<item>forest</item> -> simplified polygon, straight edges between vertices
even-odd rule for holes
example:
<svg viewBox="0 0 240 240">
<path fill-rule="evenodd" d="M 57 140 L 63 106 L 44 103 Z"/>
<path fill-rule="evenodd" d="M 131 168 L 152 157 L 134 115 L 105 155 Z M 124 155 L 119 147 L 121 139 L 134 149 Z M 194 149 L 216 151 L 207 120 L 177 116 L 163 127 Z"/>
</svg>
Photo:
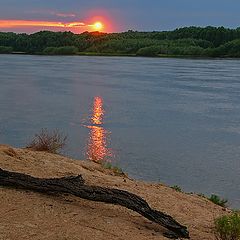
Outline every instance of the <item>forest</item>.
<svg viewBox="0 0 240 240">
<path fill-rule="evenodd" d="M 71 32 L 59 32 L 43 31 L 31 34 L 22 33 L 20 34 L 9 32 L 0 32 L 0 53 L 12 53 L 58 55 L 73 55 L 77 54 L 82 55 L 117 55 L 154 57 L 175 56 L 212 57 L 240 57 L 240 27 L 235 29 L 230 29 L 222 27 L 185 27 L 170 31 L 139 32 L 130 30 L 122 33 L 112 33 L 86 32 L 79 34 L 75 34 Z"/>
</svg>

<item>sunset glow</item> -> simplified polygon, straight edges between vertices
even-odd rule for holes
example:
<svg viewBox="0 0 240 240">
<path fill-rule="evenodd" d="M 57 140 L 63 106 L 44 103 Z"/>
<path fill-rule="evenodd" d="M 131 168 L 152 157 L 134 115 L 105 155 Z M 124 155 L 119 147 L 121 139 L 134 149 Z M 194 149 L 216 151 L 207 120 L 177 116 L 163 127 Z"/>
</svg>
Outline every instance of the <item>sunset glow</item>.
<svg viewBox="0 0 240 240">
<path fill-rule="evenodd" d="M 0 20 L 0 29 L 5 29 L 18 28 L 25 27 L 29 28 L 33 27 L 48 28 L 55 28 L 60 30 L 63 29 L 67 29 L 69 30 L 74 29 L 74 30 L 78 29 L 82 29 L 82 31 L 102 31 L 104 27 L 103 23 L 99 21 L 96 22 L 92 24 L 81 22 L 66 22 L 48 21 L 44 21 L 26 20 Z"/>
</svg>

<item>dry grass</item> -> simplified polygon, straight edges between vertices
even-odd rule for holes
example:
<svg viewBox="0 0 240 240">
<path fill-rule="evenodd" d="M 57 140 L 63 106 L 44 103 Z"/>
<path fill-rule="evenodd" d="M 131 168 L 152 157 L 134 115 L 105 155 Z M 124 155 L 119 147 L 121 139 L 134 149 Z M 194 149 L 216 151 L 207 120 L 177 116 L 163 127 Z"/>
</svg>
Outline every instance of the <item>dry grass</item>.
<svg viewBox="0 0 240 240">
<path fill-rule="evenodd" d="M 57 129 L 56 129 L 52 131 L 48 131 L 47 129 L 43 129 L 39 132 L 41 133 L 35 134 L 35 135 L 31 142 L 26 147 L 36 151 L 43 151 L 51 153 L 59 153 L 66 145 L 67 136 L 66 136 L 63 134 Z"/>
</svg>

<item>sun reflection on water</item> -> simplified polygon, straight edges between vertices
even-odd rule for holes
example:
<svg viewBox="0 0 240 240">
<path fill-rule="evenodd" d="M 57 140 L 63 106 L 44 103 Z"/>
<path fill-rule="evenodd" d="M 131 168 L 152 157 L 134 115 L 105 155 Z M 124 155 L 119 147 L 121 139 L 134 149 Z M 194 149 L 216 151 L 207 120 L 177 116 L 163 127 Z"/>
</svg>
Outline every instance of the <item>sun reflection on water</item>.
<svg viewBox="0 0 240 240">
<path fill-rule="evenodd" d="M 98 96 L 94 98 L 93 109 L 92 107 L 91 125 L 86 126 L 90 131 L 87 145 L 87 149 L 86 154 L 88 159 L 94 161 L 98 162 L 105 161 L 110 161 L 110 160 L 112 156 L 112 152 L 110 148 L 107 147 L 110 135 L 110 132 L 108 131 L 103 127 L 105 110 L 104 110 L 102 97 Z"/>
<path fill-rule="evenodd" d="M 91 120 L 92 124 L 101 125 L 103 124 L 103 119 L 105 111 L 104 112 L 103 103 L 103 99 L 100 97 L 98 96 L 94 98 L 93 111 Z"/>
</svg>

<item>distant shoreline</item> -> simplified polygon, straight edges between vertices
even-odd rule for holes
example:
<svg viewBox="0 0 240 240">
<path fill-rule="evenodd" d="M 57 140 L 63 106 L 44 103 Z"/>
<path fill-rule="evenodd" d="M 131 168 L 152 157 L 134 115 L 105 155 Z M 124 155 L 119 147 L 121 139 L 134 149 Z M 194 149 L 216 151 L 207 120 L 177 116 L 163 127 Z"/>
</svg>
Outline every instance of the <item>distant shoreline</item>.
<svg viewBox="0 0 240 240">
<path fill-rule="evenodd" d="M 122 56 L 135 57 L 133 56 L 150 57 L 179 58 L 218 58 L 222 59 L 229 58 L 240 58 L 240 28 L 232 29 L 221 27 L 185 27 L 176 29 L 172 31 L 165 31 L 141 32 L 129 30 L 128 32 L 116 33 L 86 32 L 79 34 L 75 34 L 71 32 L 60 32 L 42 31 L 32 34 L 19 34 L 8 32 L 0 32 L 0 53 L 7 53 L 22 54 L 26 53 L 30 54 L 59 55 L 75 55 L 98 56 Z"/>
<path fill-rule="evenodd" d="M 168 58 L 187 59 L 191 59 L 198 60 L 196 59 L 209 60 L 218 60 L 216 59 L 223 60 L 228 60 L 226 59 L 233 60 L 240 60 L 240 57 L 227 57 L 229 56 L 223 57 L 225 56 L 221 57 L 193 56 L 179 55 L 174 55 L 160 54 L 156 56 L 139 56 L 135 54 L 121 54 L 115 53 L 117 54 L 109 53 L 100 53 L 86 52 L 82 52 L 75 54 L 52 54 L 34 53 L 34 54 L 23 52 L 14 52 L 10 53 L 0 53 L 0 55 L 19 55 L 38 56 L 50 56 L 54 57 L 59 56 L 63 57 L 66 56 L 77 56 L 96 57 L 119 57 L 146 58 L 151 58 L 155 59 L 160 58 Z"/>
</svg>

